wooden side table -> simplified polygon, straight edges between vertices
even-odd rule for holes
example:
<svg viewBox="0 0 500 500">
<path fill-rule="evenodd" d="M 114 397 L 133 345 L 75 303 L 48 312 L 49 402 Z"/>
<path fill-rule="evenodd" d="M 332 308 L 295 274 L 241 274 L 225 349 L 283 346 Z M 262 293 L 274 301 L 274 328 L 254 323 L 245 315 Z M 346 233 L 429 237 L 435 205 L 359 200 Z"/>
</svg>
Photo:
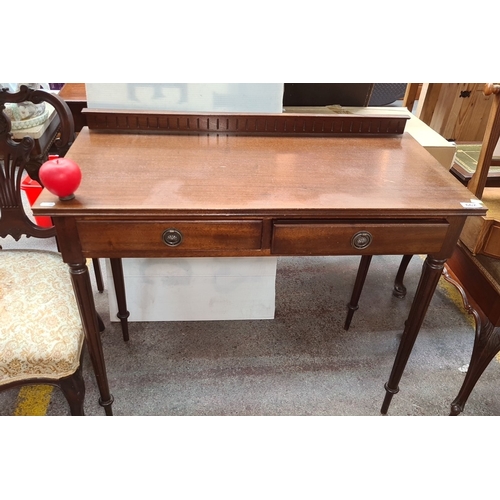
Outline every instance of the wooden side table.
<svg viewBox="0 0 500 500">
<path fill-rule="evenodd" d="M 86 124 L 86 120 L 85 115 L 82 114 L 82 109 L 87 108 L 87 100 L 85 83 L 65 83 L 58 95 L 68 104 L 73 116 L 75 128 L 75 132 L 79 132 Z"/>
<path fill-rule="evenodd" d="M 454 161 L 450 170 L 453 175 L 465 185 L 467 186 L 477 168 L 479 158 L 481 149 L 481 143 L 470 143 L 466 144 L 457 144 L 457 149 Z M 500 157 L 493 157 L 486 181 L 485 187 L 500 187 Z"/>
</svg>

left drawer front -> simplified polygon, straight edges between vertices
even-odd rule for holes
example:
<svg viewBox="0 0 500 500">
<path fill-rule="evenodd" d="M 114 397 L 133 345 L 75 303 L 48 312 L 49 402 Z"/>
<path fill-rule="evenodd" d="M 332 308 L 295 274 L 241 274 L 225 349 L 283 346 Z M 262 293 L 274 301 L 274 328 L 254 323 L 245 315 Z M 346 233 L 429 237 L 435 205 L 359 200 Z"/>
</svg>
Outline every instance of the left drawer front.
<svg viewBox="0 0 500 500">
<path fill-rule="evenodd" d="M 262 242 L 262 220 L 256 220 L 194 221 L 181 221 L 177 220 L 129 222 L 123 221 L 92 221 L 84 220 L 78 222 L 78 230 L 84 255 L 113 256 L 125 252 L 127 256 L 142 255 L 174 256 L 189 255 L 201 255 L 208 252 L 215 256 L 218 252 L 222 255 L 227 252 L 260 250 Z"/>
<path fill-rule="evenodd" d="M 318 222 L 298 223 L 276 222 L 273 227 L 271 253 L 277 255 L 348 255 L 407 254 L 432 253 L 440 251 L 449 226 L 447 222 L 427 223 L 395 223 L 391 222 L 383 223 L 324 223 Z"/>
</svg>

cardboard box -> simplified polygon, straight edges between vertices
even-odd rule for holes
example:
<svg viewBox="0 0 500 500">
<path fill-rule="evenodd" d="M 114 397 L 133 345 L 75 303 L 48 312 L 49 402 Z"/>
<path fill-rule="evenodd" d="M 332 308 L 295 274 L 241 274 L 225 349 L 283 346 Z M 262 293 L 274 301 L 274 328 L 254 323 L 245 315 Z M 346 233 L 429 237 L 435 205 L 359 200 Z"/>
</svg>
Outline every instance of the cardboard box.
<svg viewBox="0 0 500 500">
<path fill-rule="evenodd" d="M 273 257 L 249 258 L 188 258 L 144 259 L 123 259 L 123 263 L 128 309 L 130 313 L 129 321 L 175 321 L 273 319 L 275 310 L 275 283 L 277 258 Z M 109 263 L 107 260 L 107 272 L 109 287 L 109 303 L 111 320 L 116 322 L 117 306 Z"/>
<path fill-rule="evenodd" d="M 282 109 L 283 90 L 284 84 L 278 83 L 86 83 L 86 90 L 88 108 L 143 110 L 158 110 L 182 112 L 248 112 L 281 113 Z"/>
<path fill-rule="evenodd" d="M 404 132 L 408 132 L 416 140 L 437 160 L 449 171 L 453 163 L 456 147 L 455 143 L 448 141 L 405 108 L 401 107 L 394 107 L 388 106 L 386 107 L 348 108 L 350 112 L 358 114 L 402 114 L 407 115 L 411 118 L 407 121 Z"/>
</svg>

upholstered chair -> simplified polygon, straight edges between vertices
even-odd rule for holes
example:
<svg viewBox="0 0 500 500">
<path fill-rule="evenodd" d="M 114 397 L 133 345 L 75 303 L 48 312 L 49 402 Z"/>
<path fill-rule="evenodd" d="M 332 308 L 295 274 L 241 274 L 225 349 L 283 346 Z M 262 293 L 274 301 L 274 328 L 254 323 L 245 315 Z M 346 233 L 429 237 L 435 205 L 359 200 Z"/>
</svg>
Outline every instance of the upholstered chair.
<svg viewBox="0 0 500 500">
<path fill-rule="evenodd" d="M 45 384 L 59 386 L 68 402 L 72 415 L 83 415 L 83 408 L 85 389 L 81 371 L 82 350 L 84 345 L 84 335 L 68 269 L 57 252 L 39 250 L 5 249 L 0 249 L 0 391 L 22 385 Z M 20 187 L 34 144 L 33 137 L 27 136 L 18 142 L 12 139 L 10 117 L 5 112 L 5 103 L 18 103 L 27 101 L 35 103 L 48 102 L 57 112 L 60 125 L 56 144 L 63 147 L 68 145 L 74 136 L 71 112 L 65 102 L 53 94 L 23 86 L 18 92 L 10 93 L 5 89 L 0 89 L 0 239 L 10 236 L 18 243 L 22 243 L 22 237 L 46 238 L 55 236 L 55 229 L 38 226 L 26 215 Z"/>
</svg>

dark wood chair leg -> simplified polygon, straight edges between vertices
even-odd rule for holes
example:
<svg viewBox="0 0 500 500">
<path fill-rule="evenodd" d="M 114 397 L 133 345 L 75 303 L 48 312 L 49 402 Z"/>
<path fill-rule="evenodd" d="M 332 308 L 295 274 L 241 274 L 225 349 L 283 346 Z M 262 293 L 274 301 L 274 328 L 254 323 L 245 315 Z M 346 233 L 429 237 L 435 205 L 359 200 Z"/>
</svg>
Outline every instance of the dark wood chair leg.
<svg viewBox="0 0 500 500">
<path fill-rule="evenodd" d="M 477 382 L 484 371 L 492 360 L 500 350 L 500 327 L 495 327 L 481 309 L 475 303 L 473 307 L 469 301 L 466 291 L 456 277 L 449 269 L 445 268 L 443 272 L 443 277 L 450 283 L 455 286 L 461 295 L 465 310 L 474 316 L 476 326 L 473 350 L 466 376 L 457 396 L 451 404 L 450 416 L 455 416 L 463 412 L 465 404 Z"/>
<path fill-rule="evenodd" d="M 393 292 L 393 296 L 400 298 L 404 298 L 407 292 L 406 288 L 403 283 L 404 277 L 408 266 L 410 261 L 413 256 L 411 255 L 404 255 L 401 262 L 395 279 Z"/>
<path fill-rule="evenodd" d="M 77 371 L 72 376 L 59 380 L 57 384 L 63 393 L 70 407 L 71 416 L 84 416 L 84 407 L 85 387 L 83 378 L 81 364 Z"/>
<path fill-rule="evenodd" d="M 348 311 L 344 326 L 344 330 L 348 330 L 354 313 L 359 307 L 358 304 L 359 300 L 370 265 L 372 257 L 371 255 L 362 255 L 352 294 L 349 304 L 347 305 Z"/>
<path fill-rule="evenodd" d="M 102 276 L 99 259 L 97 258 L 93 258 L 92 260 L 95 277 L 98 291 L 101 293 L 103 292 L 104 288 Z"/>
<path fill-rule="evenodd" d="M 128 324 L 127 320 L 130 314 L 127 309 L 125 287 L 122 263 L 121 259 L 113 258 L 110 261 L 118 308 L 117 316 L 121 322 L 122 331 L 124 342 L 129 340 Z"/>
<path fill-rule="evenodd" d="M 479 329 L 476 334 L 473 350 L 469 365 L 468 370 L 461 388 L 456 398 L 451 404 L 450 416 L 455 416 L 463 412 L 465 404 L 477 382 L 484 371 L 495 356 L 500 350 L 500 327 L 494 327 L 488 319 L 484 317 L 485 321 L 481 324 L 477 325 Z"/>
</svg>

